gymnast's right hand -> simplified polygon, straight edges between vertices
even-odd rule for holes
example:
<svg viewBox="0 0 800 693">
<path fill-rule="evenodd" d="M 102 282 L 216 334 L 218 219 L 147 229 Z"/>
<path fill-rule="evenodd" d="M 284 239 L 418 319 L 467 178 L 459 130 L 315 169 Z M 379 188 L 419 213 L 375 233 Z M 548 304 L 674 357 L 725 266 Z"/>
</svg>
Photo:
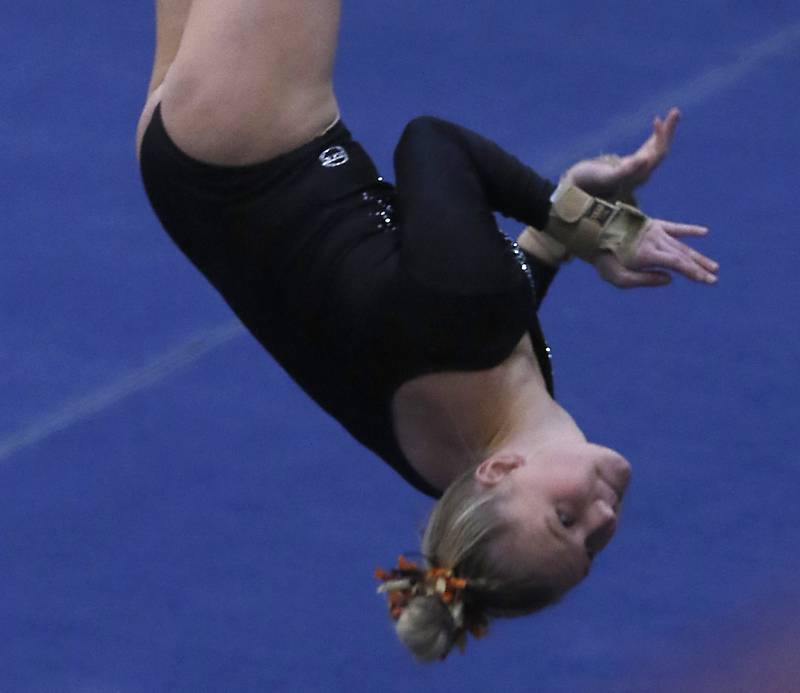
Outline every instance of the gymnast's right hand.
<svg viewBox="0 0 800 693">
<path fill-rule="evenodd" d="M 677 239 L 686 236 L 703 236 L 709 231 L 706 227 L 677 223 L 656 219 L 650 219 L 632 255 L 624 264 L 610 251 L 599 252 L 591 261 L 603 279 L 620 288 L 651 287 L 667 285 L 671 282 L 670 271 L 678 273 L 694 281 L 709 284 L 717 283 L 718 263 Z"/>
</svg>

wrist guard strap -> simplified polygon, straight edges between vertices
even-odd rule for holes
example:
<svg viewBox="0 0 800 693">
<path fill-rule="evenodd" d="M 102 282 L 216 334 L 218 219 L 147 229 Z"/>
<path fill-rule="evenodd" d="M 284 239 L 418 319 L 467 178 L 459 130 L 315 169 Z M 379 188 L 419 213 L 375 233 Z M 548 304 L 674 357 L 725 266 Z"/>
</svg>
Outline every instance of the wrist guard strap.
<svg viewBox="0 0 800 693">
<path fill-rule="evenodd" d="M 599 252 L 605 250 L 613 252 L 624 264 L 632 255 L 649 219 L 646 215 L 636 208 L 621 202 L 610 202 L 592 196 L 572 184 L 561 182 L 551 197 L 552 205 L 548 222 L 544 230 L 548 235 L 566 247 L 569 252 L 589 261 Z"/>
</svg>

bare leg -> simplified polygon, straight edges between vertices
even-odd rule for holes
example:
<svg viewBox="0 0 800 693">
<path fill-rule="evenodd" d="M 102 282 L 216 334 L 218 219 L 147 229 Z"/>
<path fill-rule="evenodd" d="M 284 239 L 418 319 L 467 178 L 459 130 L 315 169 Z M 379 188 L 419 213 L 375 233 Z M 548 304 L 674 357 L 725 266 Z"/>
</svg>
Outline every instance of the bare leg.
<svg viewBox="0 0 800 693">
<path fill-rule="evenodd" d="M 177 53 L 166 73 L 160 93 L 152 95 L 160 99 L 166 127 L 178 146 L 191 155 L 202 160 L 223 164 L 244 164 L 269 159 L 305 143 L 323 131 L 337 116 L 338 108 L 333 91 L 332 76 L 340 11 L 340 0 L 193 0 Z"/>
</svg>

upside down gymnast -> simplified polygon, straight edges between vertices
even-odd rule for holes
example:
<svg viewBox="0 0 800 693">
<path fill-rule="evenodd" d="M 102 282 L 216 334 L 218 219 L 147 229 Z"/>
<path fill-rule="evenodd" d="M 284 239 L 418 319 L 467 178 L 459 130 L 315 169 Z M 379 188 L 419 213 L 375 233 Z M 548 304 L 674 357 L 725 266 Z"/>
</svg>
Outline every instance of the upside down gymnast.
<svg viewBox="0 0 800 693">
<path fill-rule="evenodd" d="M 491 617 L 525 615 L 555 602 L 588 574 L 593 557 L 611 541 L 630 474 L 629 463 L 616 451 L 588 442 L 572 418 L 554 399 L 549 354 L 535 313 L 561 263 L 574 255 L 594 265 L 601 278 L 623 288 L 668 284 L 671 271 L 708 285 L 716 282 L 717 264 L 678 239 L 707 233 L 705 228 L 648 218 L 633 206 L 633 189 L 645 182 L 667 153 L 680 114 L 676 109 L 655 120 L 651 136 L 631 156 L 590 159 L 571 166 L 556 186 L 491 142 L 463 127 L 428 116 L 409 122 L 395 150 L 395 185 L 381 179 L 368 155 L 342 123 L 331 81 L 340 13 L 340 0 L 158 0 L 156 57 L 148 96 L 136 134 L 144 186 L 160 222 L 184 254 L 211 282 L 250 331 L 310 397 L 419 491 L 437 499 L 422 540 L 423 565 L 402 559 L 396 569 L 377 572 L 401 641 L 421 660 L 441 659 L 470 632 L 480 635 Z M 529 225 L 513 243 L 497 229 L 494 211 Z"/>
</svg>

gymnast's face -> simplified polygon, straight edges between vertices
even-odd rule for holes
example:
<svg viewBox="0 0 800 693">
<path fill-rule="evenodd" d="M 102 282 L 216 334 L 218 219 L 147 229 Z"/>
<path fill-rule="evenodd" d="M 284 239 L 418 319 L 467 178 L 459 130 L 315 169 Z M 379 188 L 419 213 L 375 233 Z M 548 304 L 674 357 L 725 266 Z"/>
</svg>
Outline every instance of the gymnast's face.
<svg viewBox="0 0 800 693">
<path fill-rule="evenodd" d="M 621 455 L 607 448 L 587 443 L 549 446 L 528 457 L 512 455 L 497 460 L 499 479 L 497 483 L 499 510 L 507 519 L 510 529 L 495 548 L 511 577 L 523 578 L 535 575 L 564 591 L 574 586 L 588 574 L 594 557 L 610 542 L 616 530 L 621 501 L 630 479 L 630 465 Z M 492 459 L 483 464 L 492 465 Z"/>
</svg>

